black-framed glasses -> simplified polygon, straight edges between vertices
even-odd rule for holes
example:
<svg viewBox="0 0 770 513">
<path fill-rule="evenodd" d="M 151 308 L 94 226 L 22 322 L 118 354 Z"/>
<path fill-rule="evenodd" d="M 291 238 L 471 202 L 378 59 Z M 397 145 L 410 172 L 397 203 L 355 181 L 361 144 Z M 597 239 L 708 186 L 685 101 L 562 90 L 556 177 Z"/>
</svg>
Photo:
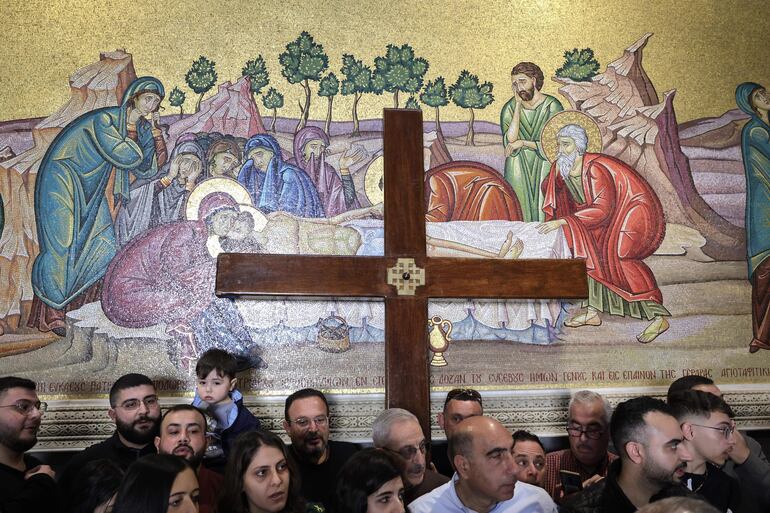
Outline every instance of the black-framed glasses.
<svg viewBox="0 0 770 513">
<path fill-rule="evenodd" d="M 313 418 L 304 417 L 300 417 L 293 420 L 289 420 L 289 423 L 294 424 L 298 427 L 302 429 L 306 429 L 310 427 L 311 422 L 315 424 L 320 427 L 326 426 L 328 424 L 329 418 L 327 415 L 320 415 Z"/>
<path fill-rule="evenodd" d="M 29 416 L 35 408 L 37 410 L 43 415 L 47 410 L 47 406 L 48 406 L 46 402 L 37 401 L 35 402 L 27 400 L 20 400 L 12 404 L 0 406 L 0 408 L 14 408 L 21 414 L 25 416 Z"/>
<path fill-rule="evenodd" d="M 149 396 L 142 399 L 129 399 L 120 404 L 120 407 L 128 411 L 132 411 L 138 409 L 142 403 L 149 409 L 155 407 L 159 405 L 159 400 L 157 396 Z"/>
<path fill-rule="evenodd" d="M 417 446 L 404 446 L 397 450 L 388 449 L 392 452 L 397 454 L 406 460 L 410 460 L 414 458 L 418 452 L 424 455 L 428 451 L 430 450 L 430 443 L 424 440 Z"/>
<path fill-rule="evenodd" d="M 719 427 L 703 425 L 695 424 L 691 424 L 694 426 L 706 428 L 714 430 L 721 431 L 724 438 L 729 439 L 734 432 L 737 427 L 733 424 L 728 426 Z"/>
<path fill-rule="evenodd" d="M 601 438 L 605 431 L 605 428 L 598 426 L 590 426 L 585 428 L 581 426 L 575 426 L 567 425 L 566 430 L 571 437 L 579 438 L 584 434 L 589 439 L 595 440 Z"/>
</svg>

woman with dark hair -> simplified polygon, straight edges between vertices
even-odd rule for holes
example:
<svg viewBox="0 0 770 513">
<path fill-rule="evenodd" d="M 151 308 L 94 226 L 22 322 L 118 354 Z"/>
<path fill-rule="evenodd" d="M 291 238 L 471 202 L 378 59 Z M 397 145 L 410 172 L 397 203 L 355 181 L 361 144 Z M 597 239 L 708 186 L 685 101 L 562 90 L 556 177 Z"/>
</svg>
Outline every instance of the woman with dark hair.
<svg viewBox="0 0 770 513">
<path fill-rule="evenodd" d="M 403 502 L 404 484 L 403 475 L 403 462 L 399 457 L 382 449 L 365 449 L 358 452 L 348 460 L 341 470 L 337 483 L 335 513 L 403 513 L 405 509 Z"/>
<path fill-rule="evenodd" d="M 199 484 L 195 472 L 186 460 L 177 456 L 152 454 L 138 460 L 130 466 L 118 491 L 112 513 L 198 513 Z"/>
<path fill-rule="evenodd" d="M 66 497 L 68 513 L 108 513 L 112 511 L 117 491 L 123 478 L 123 470 L 110 460 L 104 459 L 97 459 L 89 462 L 82 467 L 76 475 Z"/>
<path fill-rule="evenodd" d="M 257 430 L 241 434 L 236 440 L 230 454 L 225 473 L 225 480 L 217 510 L 220 513 L 303 513 L 305 504 L 300 495 L 300 486 L 299 475 L 284 443 L 278 436 L 268 431 Z"/>
</svg>

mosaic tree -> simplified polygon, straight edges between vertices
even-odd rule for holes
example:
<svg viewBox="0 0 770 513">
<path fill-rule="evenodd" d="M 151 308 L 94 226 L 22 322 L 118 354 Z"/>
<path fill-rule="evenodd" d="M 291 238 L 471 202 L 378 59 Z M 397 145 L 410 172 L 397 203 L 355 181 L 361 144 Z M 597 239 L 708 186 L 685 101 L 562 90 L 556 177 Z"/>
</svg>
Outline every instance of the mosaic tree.
<svg viewBox="0 0 770 513">
<path fill-rule="evenodd" d="M 429 67 L 428 61 L 423 58 L 416 57 L 411 46 L 406 43 L 400 47 L 389 43 L 385 56 L 375 58 L 375 74 L 382 77 L 384 81 L 384 90 L 394 93 L 394 108 L 399 108 L 399 92 L 415 94 L 423 87 L 423 79 Z"/>
<path fill-rule="evenodd" d="M 183 105 L 185 101 L 186 97 L 185 93 L 182 90 L 175 86 L 169 93 L 169 104 L 174 107 L 180 107 L 180 115 L 179 119 L 181 120 L 183 116 Z"/>
<path fill-rule="evenodd" d="M 410 96 L 407 101 L 404 108 L 408 109 L 417 110 L 421 110 L 421 108 L 418 101 L 415 96 Z"/>
<path fill-rule="evenodd" d="M 339 93 L 340 87 L 339 81 L 333 72 L 322 78 L 319 84 L 319 89 L 318 94 L 319 96 L 328 98 L 328 107 L 325 125 L 325 132 L 330 135 L 330 127 L 332 119 L 333 99 Z"/>
<path fill-rule="evenodd" d="M 495 100 L 492 93 L 493 85 L 489 82 L 480 83 L 477 75 L 472 74 L 466 70 L 463 70 L 458 77 L 457 81 L 449 88 L 448 93 L 453 102 L 458 106 L 470 110 L 470 116 L 465 145 L 474 145 L 474 122 L 475 118 L 474 109 L 483 109 Z"/>
<path fill-rule="evenodd" d="M 565 61 L 563 65 L 555 71 L 556 76 L 563 78 L 567 78 L 576 81 L 588 81 L 595 76 L 600 68 L 600 63 L 595 58 L 593 50 L 590 48 L 579 49 L 575 48 L 564 52 Z"/>
<path fill-rule="evenodd" d="M 195 60 L 185 76 L 185 80 L 187 84 L 195 93 L 199 95 L 198 99 L 196 103 L 195 112 L 199 112 L 202 99 L 205 93 L 209 91 L 215 84 L 217 80 L 217 74 L 215 68 L 215 62 L 206 58 L 205 56 L 200 56 L 199 59 Z"/>
<path fill-rule="evenodd" d="M 265 108 L 271 110 L 273 119 L 270 129 L 270 131 L 274 132 L 276 131 L 277 109 L 282 108 L 284 104 L 284 96 L 274 88 L 271 87 L 262 98 L 262 102 Z"/>
<path fill-rule="evenodd" d="M 441 128 L 439 111 L 440 107 L 448 105 L 448 96 L 444 78 L 440 76 L 426 84 L 420 96 L 420 101 L 429 106 L 435 108 L 436 131 L 443 136 L 443 133 Z"/>
<path fill-rule="evenodd" d="M 328 57 L 324 52 L 323 46 L 315 42 L 312 36 L 304 30 L 297 39 L 287 44 L 284 52 L 279 55 L 279 61 L 282 67 L 282 74 L 290 84 L 300 84 L 304 90 L 305 96 L 304 104 L 300 104 L 301 115 L 300 120 L 296 127 L 295 132 L 304 127 L 307 123 L 311 102 L 311 96 L 310 81 L 319 81 L 323 72 L 328 68 Z"/>
<path fill-rule="evenodd" d="M 243 76 L 248 77 L 250 84 L 250 93 L 258 115 L 259 113 L 257 98 L 260 94 L 263 88 L 267 87 L 269 83 L 269 72 L 267 71 L 266 64 L 262 56 L 260 55 L 254 59 L 247 61 L 241 72 Z"/>
<path fill-rule="evenodd" d="M 349 54 L 344 54 L 342 58 L 342 64 L 341 73 L 344 78 L 341 83 L 341 93 L 345 96 L 353 95 L 353 104 L 352 108 L 353 128 L 352 136 L 360 135 L 360 128 L 357 108 L 361 98 L 364 93 L 382 94 L 384 83 L 382 76 L 374 74 L 370 66 L 364 65 L 362 61 Z"/>
</svg>

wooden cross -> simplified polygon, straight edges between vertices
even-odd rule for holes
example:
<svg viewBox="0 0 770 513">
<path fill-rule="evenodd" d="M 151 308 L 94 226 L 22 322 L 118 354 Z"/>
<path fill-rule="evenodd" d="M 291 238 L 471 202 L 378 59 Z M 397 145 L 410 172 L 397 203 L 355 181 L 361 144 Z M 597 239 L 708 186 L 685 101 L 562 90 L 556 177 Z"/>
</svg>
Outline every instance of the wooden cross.
<svg viewBox="0 0 770 513">
<path fill-rule="evenodd" d="M 588 296 L 585 261 L 572 259 L 547 259 L 515 260 L 460 258 L 434 258 L 426 256 L 426 239 L 423 155 L 423 128 L 421 111 L 386 109 L 384 113 L 384 257 L 248 254 L 221 254 L 218 260 L 216 295 L 232 297 L 291 295 L 302 296 L 385 298 L 385 370 L 386 407 L 401 407 L 417 415 L 428 438 L 430 433 L 429 371 L 427 334 L 428 320 L 428 302 L 430 298 L 525 298 L 529 299 L 580 298 Z M 399 259 L 412 259 L 417 269 L 408 267 L 407 262 Z"/>
</svg>

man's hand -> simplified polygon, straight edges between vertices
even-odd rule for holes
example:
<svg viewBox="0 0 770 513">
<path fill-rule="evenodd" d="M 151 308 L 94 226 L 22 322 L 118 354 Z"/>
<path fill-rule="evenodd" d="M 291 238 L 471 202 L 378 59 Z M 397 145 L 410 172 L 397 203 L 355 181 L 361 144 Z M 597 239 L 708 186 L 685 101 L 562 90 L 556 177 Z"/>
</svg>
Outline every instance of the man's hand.
<svg viewBox="0 0 770 513">
<path fill-rule="evenodd" d="M 354 145 L 354 146 L 345 151 L 339 161 L 340 170 L 347 170 L 354 165 L 363 161 L 367 157 L 366 150 L 359 145 Z"/>
<path fill-rule="evenodd" d="M 156 129 L 160 129 L 160 114 L 157 110 L 153 112 L 152 111 L 150 121 L 151 119 L 152 128 L 158 130 Z"/>
<path fill-rule="evenodd" d="M 509 143 L 506 147 L 506 157 L 509 157 L 515 151 L 521 149 L 524 145 L 524 141 L 518 139 Z"/>
<path fill-rule="evenodd" d="M 750 450 L 743 435 L 736 429 L 734 432 L 735 444 L 729 454 L 729 458 L 737 465 L 741 465 L 747 460 L 750 455 Z"/>
<path fill-rule="evenodd" d="M 198 178 L 202 171 L 202 166 L 200 162 L 197 161 L 192 163 L 192 171 L 188 176 L 186 180 L 185 188 L 188 192 L 192 191 L 195 186 L 196 186 L 196 182 Z"/>
<path fill-rule="evenodd" d="M 562 219 L 558 219 L 556 220 L 550 221 L 539 224 L 537 228 L 539 233 L 546 234 L 556 230 L 560 227 L 567 224 L 566 220 Z"/>
<path fill-rule="evenodd" d="M 49 476 L 53 479 L 55 479 L 55 471 L 48 465 L 39 465 L 27 471 L 25 475 L 25 479 L 28 479 L 35 475 L 41 474 L 45 474 Z"/>
<path fill-rule="evenodd" d="M 178 176 L 179 172 L 179 160 L 181 159 L 173 159 L 169 167 L 169 170 L 166 176 L 169 181 L 172 181 Z"/>
<path fill-rule="evenodd" d="M 582 484 L 583 489 L 585 489 L 594 484 L 604 479 L 604 477 L 597 474 L 596 474 L 591 477 L 585 480 Z"/>
</svg>

